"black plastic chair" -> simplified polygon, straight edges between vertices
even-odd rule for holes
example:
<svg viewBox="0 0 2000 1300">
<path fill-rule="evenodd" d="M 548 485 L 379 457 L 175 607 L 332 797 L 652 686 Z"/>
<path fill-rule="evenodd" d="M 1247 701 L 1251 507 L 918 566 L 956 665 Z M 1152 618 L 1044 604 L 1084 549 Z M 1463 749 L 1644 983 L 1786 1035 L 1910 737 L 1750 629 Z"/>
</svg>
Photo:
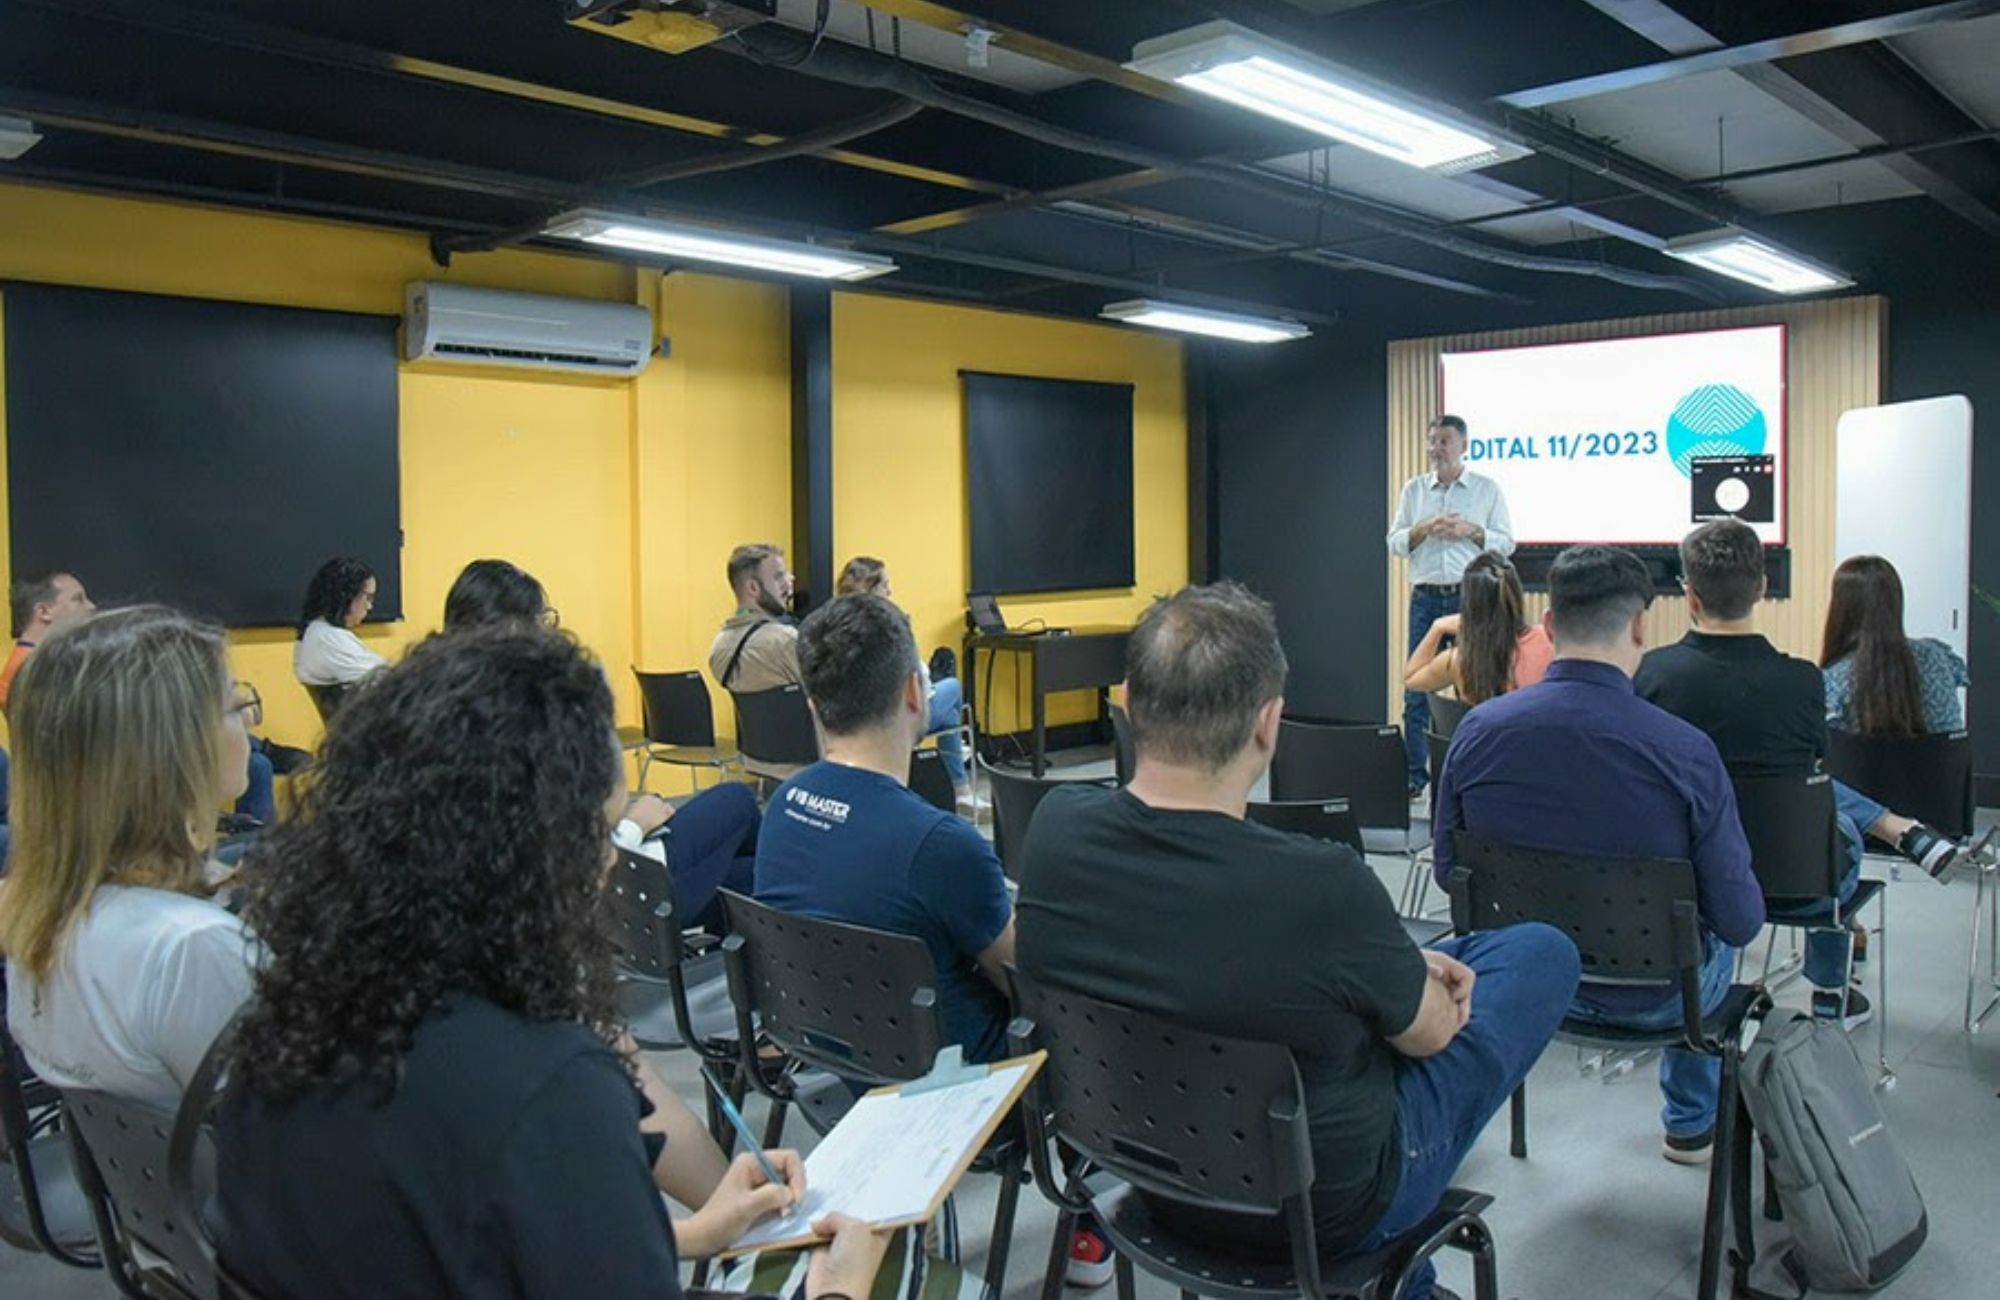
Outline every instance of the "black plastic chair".
<svg viewBox="0 0 2000 1300">
<path fill-rule="evenodd" d="M 1039 803 L 1054 789 L 1071 784 L 1092 785 L 1107 788 L 1114 786 L 1115 780 L 1101 779 L 1092 780 L 1039 778 L 982 765 L 993 800 L 993 844 L 1008 879 L 1018 879 L 1019 856 Z"/>
<path fill-rule="evenodd" d="M 758 1030 L 793 1062 L 859 1085 L 900 1084 L 930 1072 L 944 1042 L 935 966 L 928 945 L 917 937 L 788 913 L 724 889 L 722 896 L 732 932 L 722 944 L 731 997 L 737 1018 L 741 1072 L 776 1105 L 795 1105 L 819 1129 L 828 1111 L 798 1089 L 793 1072 L 774 1073 L 755 1055 Z M 990 1238 L 986 1284 L 989 1298 L 1002 1294 L 1025 1154 L 1017 1132 L 1005 1126 L 971 1167 L 1002 1179 Z M 767 1128 L 766 1145 L 775 1145 L 780 1133 Z M 842 1088 L 839 1100 L 850 1103 L 852 1094 Z"/>
<path fill-rule="evenodd" d="M 353 683 L 327 685 L 307 685 L 306 689 L 318 713 L 323 725 L 329 724 L 355 688 Z"/>
<path fill-rule="evenodd" d="M 1838 886 L 1849 865 L 1845 845 L 1837 825 L 1832 776 L 1822 773 L 1805 776 L 1734 779 L 1740 821 L 1751 849 L 1752 867 L 1767 900 L 1767 921 L 1773 928 L 1846 928 L 1869 902 L 1877 904 L 1878 952 L 1874 961 L 1877 978 L 1876 1030 L 1880 1088 L 1893 1086 L 1895 1076 L 1886 1055 L 1886 887 L 1880 880 L 1860 879 L 1847 903 L 1838 902 Z M 1853 948 L 1850 940 L 1840 988 L 1846 988 L 1853 977 Z M 1768 984 L 1775 932 L 1759 982 Z"/>
<path fill-rule="evenodd" d="M 4 1015 L 0 1013 L 0 1131 L 8 1167 L 0 1193 L 0 1241 L 19 1249 L 44 1253 L 59 1262 L 77 1268 L 100 1268 L 93 1217 L 61 1125 L 60 1101 L 54 1089 L 34 1076 L 8 1031 Z"/>
<path fill-rule="evenodd" d="M 134 1300 L 208 1300 L 220 1293 L 210 1251 L 199 1230 L 184 1218 L 169 1176 L 169 1151 L 177 1116 L 155 1107 L 89 1090 L 62 1090 L 64 1121 L 72 1146 L 73 1158 L 96 1224 L 100 1254 L 118 1293 Z"/>
<path fill-rule="evenodd" d="M 943 811 L 956 813 L 957 808 L 956 791 L 944 766 L 942 754 L 934 748 L 926 747 L 913 750 L 907 787 L 930 804 Z"/>
<path fill-rule="evenodd" d="M 1622 1029 L 1566 1016 L 1555 1035 L 1560 1041 L 1618 1050 L 1681 1048 L 1721 1060 L 1721 1080 L 1698 1278 L 1697 1300 L 1716 1300 L 1730 1205 L 1736 1209 L 1737 1253 L 1744 1262 L 1754 1258 L 1747 1214 L 1751 1132 L 1738 1092 L 1744 1022 L 1770 1008 L 1770 999 L 1760 987 L 1734 984 L 1712 1014 L 1702 1014 L 1700 984 L 1703 954 L 1694 869 L 1686 860 L 1608 858 L 1523 849 L 1459 831 L 1453 836 L 1457 859 L 1448 881 L 1454 927 L 1462 935 L 1537 920 L 1563 930 L 1578 946 L 1585 984 L 1656 986 L 1663 995 L 1679 995 L 1682 1024 L 1667 1030 Z M 1526 1083 L 1511 1099 L 1511 1153 L 1526 1157 Z"/>
<path fill-rule="evenodd" d="M 688 767 L 697 789 L 699 771 L 705 767 L 720 774 L 740 762 L 736 749 L 719 743 L 715 734 L 711 695 L 700 671 L 648 672 L 633 669 L 642 698 L 643 744 L 639 749 L 638 789 L 644 791 L 651 763 L 658 762 Z"/>
<path fill-rule="evenodd" d="M 1472 1254 L 1475 1300 L 1498 1300 L 1496 1248 L 1481 1217 L 1492 1197 L 1453 1188 L 1420 1227 L 1379 1251 L 1336 1259 L 1321 1257 L 1309 1201 L 1314 1172 L 1309 1118 L 1296 1065 L 1284 1046 L 1225 1038 L 1170 1024 L 1154 1016 L 1040 983 L 1014 970 L 1012 983 L 1020 1015 L 1009 1029 L 1015 1055 L 1042 1048 L 1050 1055 L 1023 1102 L 1037 1186 L 1060 1210 L 1043 1300 L 1059 1297 L 1070 1237 L 1082 1215 L 1090 1214 L 1115 1249 L 1119 1300 L 1133 1300 L 1135 1266 L 1179 1288 L 1182 1294 L 1249 1300 L 1304 1296 L 1309 1300 L 1393 1300 L 1425 1260 L 1447 1245 Z M 1280 1221 L 1290 1245 L 1289 1257 L 1264 1263 L 1212 1246 L 1162 1222 L 1153 1207 L 1162 1198 L 1198 1215 L 1256 1215 Z M 1050 1144 L 1059 1143 L 1082 1159 L 1058 1177 Z"/>
<path fill-rule="evenodd" d="M 1427 692 L 1430 722 L 1428 730 L 1448 741 L 1455 733 L 1457 726 L 1472 706 L 1454 696 L 1443 694 L 1439 692 Z"/>
<path fill-rule="evenodd" d="M 1245 812 L 1249 821 L 1278 830 L 1306 835 L 1347 846 L 1359 855 L 1365 852 L 1360 825 L 1348 800 L 1335 798 L 1284 802 L 1250 802 Z"/>
<path fill-rule="evenodd" d="M 731 692 L 736 714 L 739 752 L 744 762 L 772 769 L 798 768 L 817 762 L 820 755 L 819 740 L 803 688 L 794 684 L 757 692 Z"/>
<path fill-rule="evenodd" d="M 1407 765 L 1400 728 L 1396 725 L 1311 723 L 1288 718 L 1282 721 L 1270 775 L 1271 796 L 1274 803 L 1346 798 L 1363 828 L 1396 830 L 1407 836 L 1410 827 Z"/>
<path fill-rule="evenodd" d="M 1116 781 L 1120 787 L 1129 784 L 1136 769 L 1136 751 L 1129 716 L 1122 706 L 1112 703 L 1107 706 L 1112 728 L 1114 744 L 1114 766 Z"/>
<path fill-rule="evenodd" d="M 1837 780 L 1904 815 L 1924 822 L 1953 838 L 1969 837 L 1974 830 L 1973 746 L 1965 731 L 1906 738 L 1871 737 L 1832 729 L 1825 768 Z"/>
</svg>

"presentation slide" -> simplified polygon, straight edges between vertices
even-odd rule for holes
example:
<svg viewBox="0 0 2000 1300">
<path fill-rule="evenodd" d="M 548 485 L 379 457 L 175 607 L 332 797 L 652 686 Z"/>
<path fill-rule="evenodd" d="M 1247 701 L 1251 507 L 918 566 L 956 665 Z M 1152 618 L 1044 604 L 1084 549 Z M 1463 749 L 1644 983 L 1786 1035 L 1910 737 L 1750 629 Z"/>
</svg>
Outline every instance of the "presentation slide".
<svg viewBox="0 0 2000 1300">
<path fill-rule="evenodd" d="M 1767 545 L 1785 542 L 1785 326 L 1756 327 L 1565 344 L 1447 353 L 1442 358 L 1442 408 L 1468 422 L 1468 468 L 1496 480 L 1506 493 L 1517 541 L 1523 544 L 1614 543 L 1632 545 L 1677 543 L 1696 522 L 1730 513 L 1752 524 Z"/>
</svg>

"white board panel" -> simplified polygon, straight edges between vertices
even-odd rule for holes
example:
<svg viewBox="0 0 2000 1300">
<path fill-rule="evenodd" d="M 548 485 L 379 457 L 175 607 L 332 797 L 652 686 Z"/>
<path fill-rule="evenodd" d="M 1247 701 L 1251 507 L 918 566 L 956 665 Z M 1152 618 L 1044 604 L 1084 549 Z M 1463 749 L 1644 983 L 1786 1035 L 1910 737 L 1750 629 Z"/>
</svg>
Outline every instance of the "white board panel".
<svg viewBox="0 0 2000 1300">
<path fill-rule="evenodd" d="M 1973 408 L 1967 397 L 1956 395 L 1849 410 L 1837 422 L 1835 561 L 1862 554 L 1881 555 L 1897 567 L 1905 588 L 1905 628 L 1910 637 L 1931 636 L 1944 641 L 1962 656 L 1966 654 L 1971 578 L 1970 536 Z"/>
</svg>

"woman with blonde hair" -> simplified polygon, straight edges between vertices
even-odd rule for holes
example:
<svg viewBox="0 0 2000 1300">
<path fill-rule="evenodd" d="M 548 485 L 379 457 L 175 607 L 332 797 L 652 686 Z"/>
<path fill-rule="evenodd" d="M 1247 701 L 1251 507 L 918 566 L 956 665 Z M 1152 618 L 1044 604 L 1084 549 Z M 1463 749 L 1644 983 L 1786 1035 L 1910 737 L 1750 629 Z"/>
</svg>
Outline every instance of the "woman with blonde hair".
<svg viewBox="0 0 2000 1300">
<path fill-rule="evenodd" d="M 242 923 L 211 900 L 206 872 L 218 811 L 245 789 L 250 727 L 260 722 L 261 706 L 230 679 L 223 631 L 155 605 L 89 616 L 45 639 L 20 673 L 12 700 L 11 868 L 0 888 L 0 950 L 8 965 L 8 1026 L 35 1073 L 58 1087 L 93 1089 L 171 1109 L 212 1040 L 252 991 L 250 946 Z"/>
</svg>

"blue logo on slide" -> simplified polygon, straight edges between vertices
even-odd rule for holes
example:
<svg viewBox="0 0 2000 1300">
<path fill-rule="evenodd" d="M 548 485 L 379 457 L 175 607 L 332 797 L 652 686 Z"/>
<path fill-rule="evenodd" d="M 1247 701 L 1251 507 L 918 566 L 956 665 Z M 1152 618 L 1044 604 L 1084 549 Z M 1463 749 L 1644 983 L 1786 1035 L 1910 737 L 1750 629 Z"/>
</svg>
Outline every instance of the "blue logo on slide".
<svg viewBox="0 0 2000 1300">
<path fill-rule="evenodd" d="M 1668 452 L 1676 469 L 1685 476 L 1691 474 L 1690 462 L 1693 457 L 1751 455 L 1763 452 L 1768 434 L 1765 415 L 1753 399 L 1740 388 L 1726 384 L 1707 384 L 1692 391 L 1681 400 L 1668 419 L 1666 430 Z"/>
</svg>

